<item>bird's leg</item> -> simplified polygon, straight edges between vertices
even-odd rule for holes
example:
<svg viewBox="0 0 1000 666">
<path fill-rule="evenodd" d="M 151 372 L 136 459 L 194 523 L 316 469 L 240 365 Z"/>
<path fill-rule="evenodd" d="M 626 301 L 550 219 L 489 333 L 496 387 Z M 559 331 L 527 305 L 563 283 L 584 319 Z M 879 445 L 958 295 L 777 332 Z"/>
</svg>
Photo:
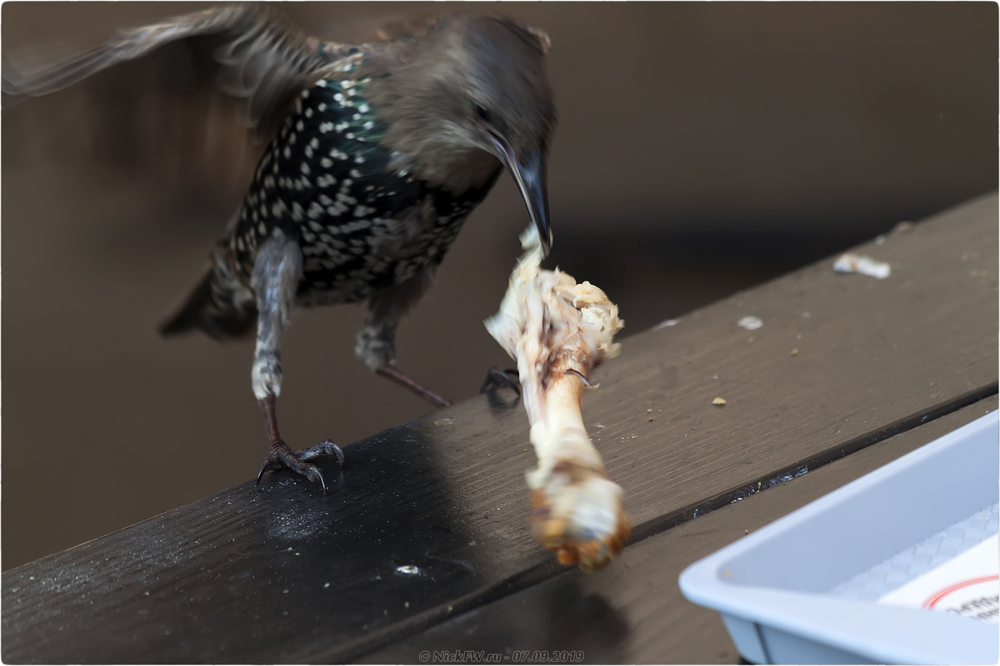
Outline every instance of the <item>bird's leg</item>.
<svg viewBox="0 0 1000 666">
<path fill-rule="evenodd" d="M 298 451 L 291 450 L 280 436 L 276 414 L 276 402 L 281 386 L 280 343 L 283 326 L 288 323 L 290 310 L 301 274 L 301 253 L 297 244 L 276 236 L 260 247 L 255 264 L 251 284 L 256 295 L 258 314 L 258 330 L 252 376 L 253 390 L 264 413 L 270 446 L 270 450 L 261 467 L 257 477 L 258 485 L 265 471 L 289 468 L 314 482 L 320 483 L 326 494 L 327 486 L 319 469 L 308 461 L 320 455 L 335 454 L 342 465 L 344 458 L 342 451 L 332 442 L 327 440 L 312 448 Z"/>
<path fill-rule="evenodd" d="M 453 402 L 430 389 L 400 370 L 394 365 L 384 365 L 376 368 L 376 373 L 381 376 L 391 380 L 410 390 L 438 407 L 448 407 L 453 405 Z"/>
<path fill-rule="evenodd" d="M 264 461 L 257 476 L 258 485 L 266 471 L 286 468 L 290 469 L 321 485 L 325 496 L 327 492 L 327 486 L 321 472 L 309 461 L 321 455 L 335 455 L 340 465 L 344 465 L 345 457 L 340 447 L 330 440 L 326 440 L 308 449 L 292 451 L 281 438 L 278 429 L 275 411 L 276 399 L 274 395 L 270 395 L 258 401 L 264 413 L 271 449 Z"/>
<path fill-rule="evenodd" d="M 395 335 L 397 326 L 401 318 L 426 290 L 430 284 L 432 276 L 431 270 L 427 270 L 400 284 L 391 287 L 372 297 L 369 304 L 369 313 L 364 326 L 358 335 L 355 348 L 357 357 L 379 375 L 393 381 L 432 403 L 437 407 L 450 407 L 453 402 L 427 387 L 395 366 Z"/>
</svg>

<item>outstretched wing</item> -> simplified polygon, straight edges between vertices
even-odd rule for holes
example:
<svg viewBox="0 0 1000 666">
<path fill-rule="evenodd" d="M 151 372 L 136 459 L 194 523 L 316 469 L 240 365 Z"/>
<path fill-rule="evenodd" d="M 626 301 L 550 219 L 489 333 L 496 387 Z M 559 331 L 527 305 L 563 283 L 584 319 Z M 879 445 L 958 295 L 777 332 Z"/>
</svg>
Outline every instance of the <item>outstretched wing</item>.
<svg viewBox="0 0 1000 666">
<path fill-rule="evenodd" d="M 350 45 L 323 42 L 301 32 L 280 15 L 264 7 L 240 4 L 216 7 L 156 24 L 122 33 L 119 38 L 62 60 L 31 68 L 18 69 L 4 64 L 2 79 L 2 100 L 5 108 L 26 98 L 44 95 L 60 90 L 118 64 L 139 59 L 171 44 L 181 43 L 190 48 L 197 70 L 211 72 L 218 89 L 241 102 L 242 118 L 262 135 L 270 132 L 278 114 L 291 95 L 311 83 L 318 70 L 354 50 Z"/>
</svg>

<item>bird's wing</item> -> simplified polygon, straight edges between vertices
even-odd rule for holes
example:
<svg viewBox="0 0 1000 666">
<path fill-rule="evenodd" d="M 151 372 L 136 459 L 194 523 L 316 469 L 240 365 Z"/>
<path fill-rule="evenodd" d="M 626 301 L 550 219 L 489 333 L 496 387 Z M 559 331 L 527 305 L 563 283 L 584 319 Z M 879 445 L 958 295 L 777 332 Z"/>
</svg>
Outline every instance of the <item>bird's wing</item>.
<svg viewBox="0 0 1000 666">
<path fill-rule="evenodd" d="M 262 134 L 270 133 L 277 114 L 291 95 L 310 83 L 321 69 L 357 49 L 348 45 L 326 42 L 304 34 L 283 17 L 267 8 L 251 5 L 238 4 L 215 7 L 123 33 L 116 39 L 64 59 L 31 68 L 17 69 L 4 65 L 2 80 L 2 98 L 4 108 L 27 97 L 40 96 L 63 89 L 111 67 L 146 56 L 170 44 L 181 43 L 190 47 L 199 69 L 207 67 L 221 91 L 241 102 L 243 119 Z"/>
</svg>

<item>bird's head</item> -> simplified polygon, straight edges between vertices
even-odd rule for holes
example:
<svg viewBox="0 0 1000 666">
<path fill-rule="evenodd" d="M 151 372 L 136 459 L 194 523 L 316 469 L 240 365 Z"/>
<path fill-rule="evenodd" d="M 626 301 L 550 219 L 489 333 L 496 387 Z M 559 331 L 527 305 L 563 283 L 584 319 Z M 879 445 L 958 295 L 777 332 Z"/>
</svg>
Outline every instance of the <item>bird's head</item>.
<svg viewBox="0 0 1000 666">
<path fill-rule="evenodd" d="M 510 172 L 518 187 L 546 250 L 551 242 L 546 177 L 548 149 L 556 122 L 556 113 L 545 64 L 549 41 L 544 33 L 502 17 L 458 14 L 440 19 L 422 35 L 401 42 L 387 57 L 392 60 L 385 79 L 374 78 L 372 87 L 376 109 L 382 108 L 389 127 L 385 137 L 387 144 L 416 162 L 414 168 L 421 177 L 454 189 L 466 189 L 485 182 L 496 172 L 496 159 Z"/>
</svg>

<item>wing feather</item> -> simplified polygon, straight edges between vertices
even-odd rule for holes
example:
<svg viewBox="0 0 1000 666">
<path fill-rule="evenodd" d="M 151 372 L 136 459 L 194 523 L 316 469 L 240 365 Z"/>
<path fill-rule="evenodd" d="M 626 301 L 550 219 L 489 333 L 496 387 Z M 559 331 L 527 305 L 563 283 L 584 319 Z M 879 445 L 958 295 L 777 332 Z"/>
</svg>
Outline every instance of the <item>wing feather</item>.
<svg viewBox="0 0 1000 666">
<path fill-rule="evenodd" d="M 30 68 L 15 68 L 4 64 L 2 79 L 2 98 L 4 108 L 30 97 L 37 97 L 61 90 L 117 65 L 142 58 L 170 44 L 181 42 L 190 46 L 199 67 L 207 67 L 216 74 L 214 78 L 218 90 L 240 102 L 243 120 L 261 134 L 272 132 L 275 117 L 290 97 L 315 79 L 318 71 L 356 49 L 348 45 L 323 42 L 298 30 L 287 19 L 266 7 L 239 4 L 216 7 L 124 32 L 116 39 L 63 59 Z"/>
</svg>

